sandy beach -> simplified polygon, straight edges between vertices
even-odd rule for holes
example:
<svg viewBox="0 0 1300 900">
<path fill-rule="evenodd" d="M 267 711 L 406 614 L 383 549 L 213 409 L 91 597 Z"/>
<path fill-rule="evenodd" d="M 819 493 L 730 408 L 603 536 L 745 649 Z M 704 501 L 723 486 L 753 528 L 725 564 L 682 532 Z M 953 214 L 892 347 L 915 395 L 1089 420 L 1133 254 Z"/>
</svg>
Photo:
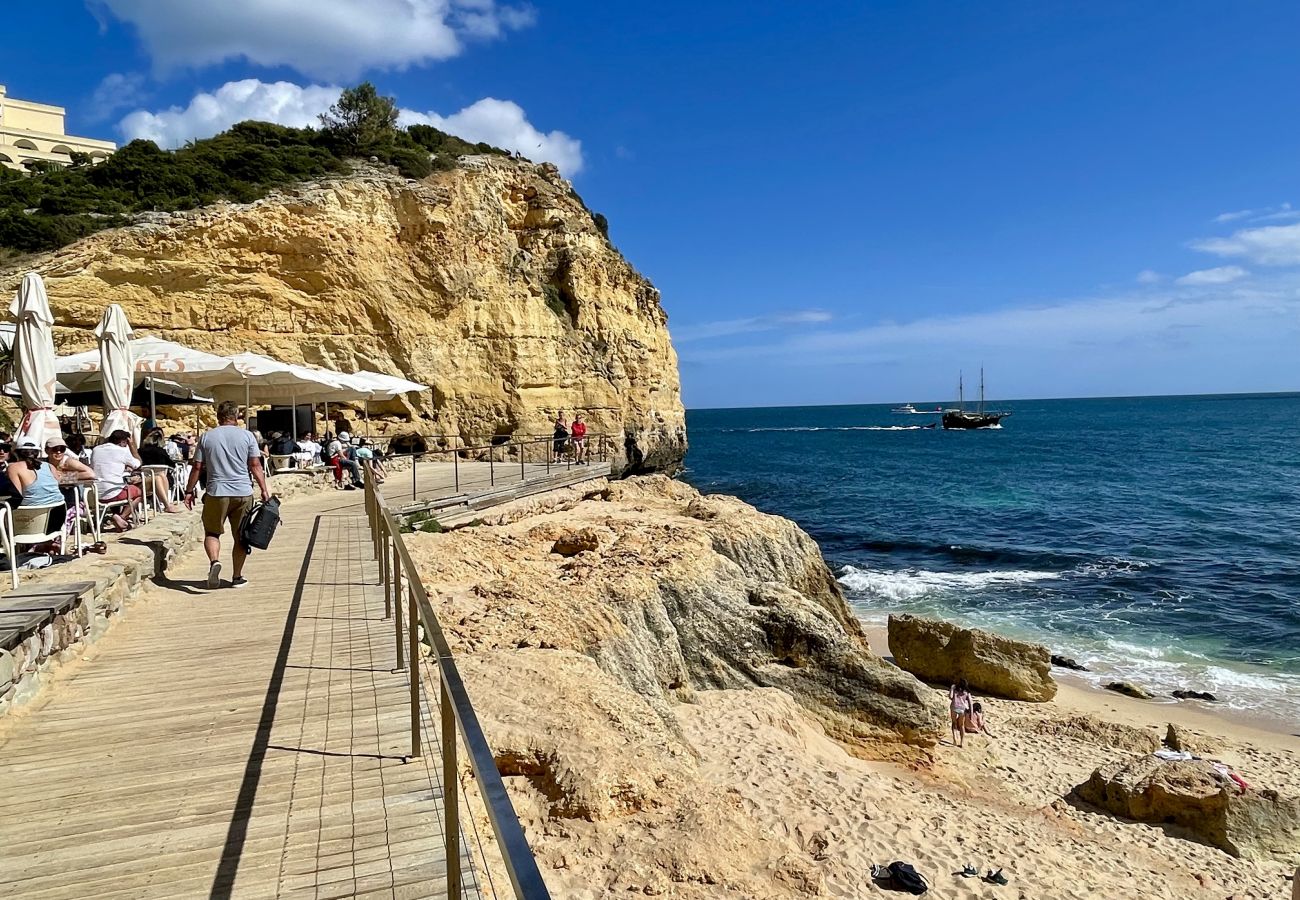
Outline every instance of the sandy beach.
<svg viewBox="0 0 1300 900">
<path fill-rule="evenodd" d="M 774 691 L 701 692 L 698 703 L 676 709 L 692 744 L 702 752 L 708 777 L 737 788 L 749 813 L 823 859 L 828 897 L 863 897 L 883 893 L 869 886 L 868 867 L 898 859 L 913 863 L 931 882 L 930 896 L 943 898 L 1010 897 L 1055 900 L 1110 898 L 1290 898 L 1292 865 L 1235 859 L 1175 829 L 1134 823 L 1076 806 L 1064 798 L 1098 766 L 1145 751 L 1144 741 L 1160 740 L 1171 721 L 1192 731 L 1206 755 L 1226 761 L 1255 785 L 1300 794 L 1300 739 L 1181 704 L 1156 704 L 1062 682 L 1057 698 L 1047 703 L 1025 703 L 983 698 L 994 737 L 968 736 L 960 749 L 945 741 L 909 766 L 859 760 L 828 738 L 788 698 Z M 1011 883 L 1003 888 L 956 875 L 966 863 L 981 871 L 1001 867 Z M 887 657 L 883 630 L 870 633 L 874 650 Z"/>
</svg>

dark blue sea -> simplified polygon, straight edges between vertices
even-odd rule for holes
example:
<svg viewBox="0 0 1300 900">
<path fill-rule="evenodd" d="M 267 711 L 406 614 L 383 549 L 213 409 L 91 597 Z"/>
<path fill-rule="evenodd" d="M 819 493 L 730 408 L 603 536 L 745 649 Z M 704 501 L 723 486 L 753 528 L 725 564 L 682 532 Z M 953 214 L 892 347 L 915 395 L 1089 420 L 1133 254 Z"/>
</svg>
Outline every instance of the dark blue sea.
<svg viewBox="0 0 1300 900">
<path fill-rule="evenodd" d="M 916 611 L 1042 641 L 1092 667 L 1096 681 L 1122 676 L 1166 695 L 1176 687 L 1212 691 L 1231 707 L 1290 719 L 1300 697 L 1300 394 L 1020 401 L 999 405 L 1014 411 L 999 429 L 964 432 L 921 428 L 938 417 L 892 413 L 889 405 L 688 411 L 690 446 L 686 478 L 702 491 L 734 494 L 766 511 L 792 518 L 817 539 L 855 609 L 868 622 L 882 622 L 890 611 Z"/>
</svg>

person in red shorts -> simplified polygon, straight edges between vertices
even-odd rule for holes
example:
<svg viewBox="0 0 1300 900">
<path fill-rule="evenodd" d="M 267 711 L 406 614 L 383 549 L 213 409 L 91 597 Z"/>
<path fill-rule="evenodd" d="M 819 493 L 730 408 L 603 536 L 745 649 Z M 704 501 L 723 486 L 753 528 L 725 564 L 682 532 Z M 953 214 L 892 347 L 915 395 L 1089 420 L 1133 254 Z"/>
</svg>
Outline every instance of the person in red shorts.
<svg viewBox="0 0 1300 900">
<path fill-rule="evenodd" d="M 577 464 L 587 464 L 587 444 L 586 440 L 587 428 L 581 413 L 575 415 L 570 431 L 572 444 L 574 448 L 575 460 Z"/>
</svg>

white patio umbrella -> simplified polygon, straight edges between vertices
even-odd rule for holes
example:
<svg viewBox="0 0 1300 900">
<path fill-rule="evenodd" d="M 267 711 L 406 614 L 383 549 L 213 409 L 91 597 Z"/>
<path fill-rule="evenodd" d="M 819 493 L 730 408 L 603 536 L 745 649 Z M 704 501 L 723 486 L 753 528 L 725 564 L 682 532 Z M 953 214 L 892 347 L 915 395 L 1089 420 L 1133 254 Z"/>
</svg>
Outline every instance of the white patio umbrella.
<svg viewBox="0 0 1300 900">
<path fill-rule="evenodd" d="M 370 399 L 379 400 L 393 399 L 397 396 L 408 393 L 418 393 L 429 389 L 429 386 L 399 377 L 367 370 L 363 370 L 356 373 L 353 377 L 373 386 L 374 390 Z"/>
<path fill-rule="evenodd" d="M 29 272 L 23 279 L 19 290 L 10 306 L 10 314 L 15 318 L 14 357 L 16 374 L 24 415 L 16 437 L 18 441 L 30 439 L 43 448 L 46 439 L 60 437 L 61 430 L 57 416 L 54 412 L 56 383 L 55 360 L 52 333 L 53 317 L 43 281 L 39 274 Z"/>
<path fill-rule="evenodd" d="M 233 381 L 214 389 L 218 396 L 233 400 L 238 392 L 243 394 L 246 407 L 288 401 L 295 411 L 293 420 L 296 431 L 296 409 L 300 401 L 312 403 L 363 399 L 369 396 L 369 387 L 350 380 L 350 376 L 313 366 L 285 363 L 263 355 L 247 352 L 228 357 L 245 380 L 239 383 Z"/>
<path fill-rule="evenodd" d="M 119 429 L 127 431 L 138 441 L 141 418 L 129 410 L 136 377 L 130 337 L 133 331 L 121 306 L 110 303 L 95 331 L 99 344 L 99 362 L 102 375 L 104 416 L 100 433 L 106 436 Z"/>
<path fill-rule="evenodd" d="M 232 380 L 240 381 L 242 377 L 229 359 L 155 337 L 133 339 L 129 343 L 136 375 L 154 377 L 197 390 L 208 390 Z M 71 390 L 94 390 L 102 385 L 99 351 L 93 350 L 57 359 L 55 368 L 59 380 Z"/>
</svg>

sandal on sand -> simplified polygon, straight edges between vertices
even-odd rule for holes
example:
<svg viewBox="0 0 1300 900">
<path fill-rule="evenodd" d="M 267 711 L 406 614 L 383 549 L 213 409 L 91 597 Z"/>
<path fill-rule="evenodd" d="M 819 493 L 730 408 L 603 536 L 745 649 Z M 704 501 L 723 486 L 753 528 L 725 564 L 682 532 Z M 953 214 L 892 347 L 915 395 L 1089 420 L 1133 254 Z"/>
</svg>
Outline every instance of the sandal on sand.
<svg viewBox="0 0 1300 900">
<path fill-rule="evenodd" d="M 982 880 L 988 883 L 1000 885 L 1006 885 L 1009 883 L 1001 868 L 997 870 L 989 870 Z"/>
<path fill-rule="evenodd" d="M 958 874 L 962 877 L 966 878 L 973 877 L 977 877 L 979 873 L 977 868 L 967 863 Z"/>
<path fill-rule="evenodd" d="M 103 554 L 107 552 L 107 546 L 102 540 L 89 545 L 87 549 L 91 552 L 99 554 Z"/>
</svg>

